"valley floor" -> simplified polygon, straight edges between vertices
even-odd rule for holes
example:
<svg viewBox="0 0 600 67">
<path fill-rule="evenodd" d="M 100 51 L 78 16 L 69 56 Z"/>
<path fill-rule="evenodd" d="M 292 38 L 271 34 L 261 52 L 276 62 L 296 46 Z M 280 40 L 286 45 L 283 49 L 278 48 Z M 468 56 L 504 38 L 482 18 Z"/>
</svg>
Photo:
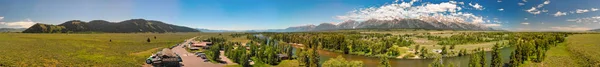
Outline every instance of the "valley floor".
<svg viewBox="0 0 600 67">
<path fill-rule="evenodd" d="M 3 53 L 0 56 L 0 67 L 6 66 L 11 67 L 15 66 L 24 67 L 45 67 L 50 66 L 67 67 L 71 66 L 80 67 L 88 67 L 92 66 L 107 67 L 131 67 L 140 66 L 144 63 L 146 58 L 159 49 L 170 47 L 187 39 L 205 33 L 166 33 L 162 34 L 152 33 L 114 33 L 92 34 L 40 34 L 18 33 L 0 33 L 0 53 Z"/>
<path fill-rule="evenodd" d="M 600 34 L 576 34 L 568 37 L 567 36 L 566 42 L 562 43 L 555 47 L 554 47 L 547 51 L 546 55 L 547 55 L 545 59 L 540 63 L 527 62 L 522 66 L 527 67 L 596 67 L 600 66 L 600 50 L 597 48 L 600 48 L 600 40 L 597 38 L 600 38 Z"/>
</svg>

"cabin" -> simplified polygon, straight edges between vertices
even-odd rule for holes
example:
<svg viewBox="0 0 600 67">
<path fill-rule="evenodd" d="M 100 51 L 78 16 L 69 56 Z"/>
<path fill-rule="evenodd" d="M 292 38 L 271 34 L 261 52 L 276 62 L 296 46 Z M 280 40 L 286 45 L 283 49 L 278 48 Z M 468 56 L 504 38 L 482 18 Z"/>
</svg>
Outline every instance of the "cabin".
<svg viewBox="0 0 600 67">
<path fill-rule="evenodd" d="M 207 48 L 213 45 L 211 42 L 201 42 L 199 43 L 195 43 L 190 46 L 193 47 L 199 47 L 200 49 L 200 47 L 204 49 L 209 49 Z"/>
</svg>

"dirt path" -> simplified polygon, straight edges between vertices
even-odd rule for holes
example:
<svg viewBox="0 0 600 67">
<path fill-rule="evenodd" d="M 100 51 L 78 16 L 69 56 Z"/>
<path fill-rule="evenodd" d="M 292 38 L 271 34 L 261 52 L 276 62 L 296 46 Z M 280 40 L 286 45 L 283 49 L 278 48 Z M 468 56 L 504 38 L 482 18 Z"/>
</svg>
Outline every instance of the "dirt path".
<svg viewBox="0 0 600 67">
<path fill-rule="evenodd" d="M 183 48 L 183 46 L 188 44 L 193 41 L 196 37 L 189 39 L 185 42 L 178 46 L 172 49 L 171 50 L 177 54 L 182 58 L 183 62 L 181 62 L 183 65 L 183 67 L 223 67 L 227 64 L 222 64 L 207 62 L 202 62 L 205 60 L 198 57 L 197 58 L 194 54 L 187 51 L 186 52 L 186 48 Z M 142 67 L 152 67 L 151 65 L 147 64 L 146 64 Z"/>
</svg>

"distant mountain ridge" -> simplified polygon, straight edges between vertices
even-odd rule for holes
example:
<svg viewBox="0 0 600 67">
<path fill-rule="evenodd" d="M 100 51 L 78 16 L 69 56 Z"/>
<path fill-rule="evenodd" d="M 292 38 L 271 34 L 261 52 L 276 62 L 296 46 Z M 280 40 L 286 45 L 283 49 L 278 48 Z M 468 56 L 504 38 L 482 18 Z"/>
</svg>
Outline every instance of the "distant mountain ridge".
<svg viewBox="0 0 600 67">
<path fill-rule="evenodd" d="M 296 32 L 317 31 L 329 31 L 333 30 L 352 29 L 418 29 L 439 30 L 464 30 L 485 31 L 489 31 L 493 30 L 495 31 L 499 31 L 492 28 L 481 25 L 469 23 L 461 22 L 449 22 L 429 21 L 425 21 L 418 19 L 406 19 L 384 20 L 380 20 L 370 19 L 372 20 L 360 21 L 349 20 L 341 23 L 336 24 L 330 23 L 322 23 L 318 25 L 310 25 L 296 26 L 290 27 L 283 29 L 279 29 L 257 30 L 244 30 L 240 31 L 222 30 L 218 30 L 198 29 L 202 31 L 221 32 Z"/>
<path fill-rule="evenodd" d="M 600 32 L 600 29 L 593 29 L 591 30 L 588 31 L 595 31 Z"/>
<path fill-rule="evenodd" d="M 287 31 L 318 31 L 329 30 L 350 29 L 421 29 L 442 30 L 476 30 L 480 31 L 485 30 L 494 30 L 494 29 L 480 25 L 468 23 L 454 22 L 444 22 L 432 21 L 430 22 L 417 19 L 406 19 L 384 20 L 380 20 L 370 19 L 372 20 L 362 21 L 362 22 L 351 20 L 340 23 L 339 24 L 323 23 L 316 26 L 314 25 L 299 26 L 295 27 L 291 27 L 284 29 Z"/>
<path fill-rule="evenodd" d="M 149 20 L 141 19 L 130 19 L 132 20 L 127 20 L 115 23 L 102 20 L 95 20 L 88 22 L 86 22 L 78 20 L 72 20 L 58 25 L 54 25 L 44 24 L 38 23 L 23 31 L 23 33 L 57 33 L 78 32 L 98 32 L 119 33 L 124 33 L 145 32 L 154 32 L 158 33 L 175 32 L 200 32 L 197 30 L 192 28 L 181 26 L 174 25 L 165 23 L 160 21 Z"/>
<path fill-rule="evenodd" d="M 0 28 L 0 32 L 20 32 L 26 29 L 27 28 Z"/>
</svg>

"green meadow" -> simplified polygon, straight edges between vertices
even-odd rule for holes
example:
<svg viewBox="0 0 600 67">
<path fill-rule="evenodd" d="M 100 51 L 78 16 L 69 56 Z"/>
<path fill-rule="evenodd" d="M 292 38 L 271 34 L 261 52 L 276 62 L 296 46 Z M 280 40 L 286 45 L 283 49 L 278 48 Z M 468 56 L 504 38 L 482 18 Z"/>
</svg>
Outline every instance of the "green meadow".
<svg viewBox="0 0 600 67">
<path fill-rule="evenodd" d="M 166 48 L 182 42 L 186 39 L 205 34 L 206 33 L 166 33 L 162 34 L 156 33 L 113 33 L 91 34 L 39 34 L 17 33 L 0 33 L 0 57 L 0 67 L 5 66 L 40 67 L 54 66 L 63 67 L 67 66 L 84 67 L 134 67 L 143 65 L 146 57 L 162 48 Z M 146 41 L 150 38 L 150 42 Z"/>
<path fill-rule="evenodd" d="M 600 34 L 576 34 L 568 37 L 567 36 L 566 42 L 560 44 L 556 47 L 551 48 L 546 54 L 547 54 L 546 58 L 540 63 L 535 63 L 527 62 L 522 66 L 527 67 L 596 67 L 600 66 L 600 50 L 597 48 L 600 48 L 600 39 Z"/>
</svg>

